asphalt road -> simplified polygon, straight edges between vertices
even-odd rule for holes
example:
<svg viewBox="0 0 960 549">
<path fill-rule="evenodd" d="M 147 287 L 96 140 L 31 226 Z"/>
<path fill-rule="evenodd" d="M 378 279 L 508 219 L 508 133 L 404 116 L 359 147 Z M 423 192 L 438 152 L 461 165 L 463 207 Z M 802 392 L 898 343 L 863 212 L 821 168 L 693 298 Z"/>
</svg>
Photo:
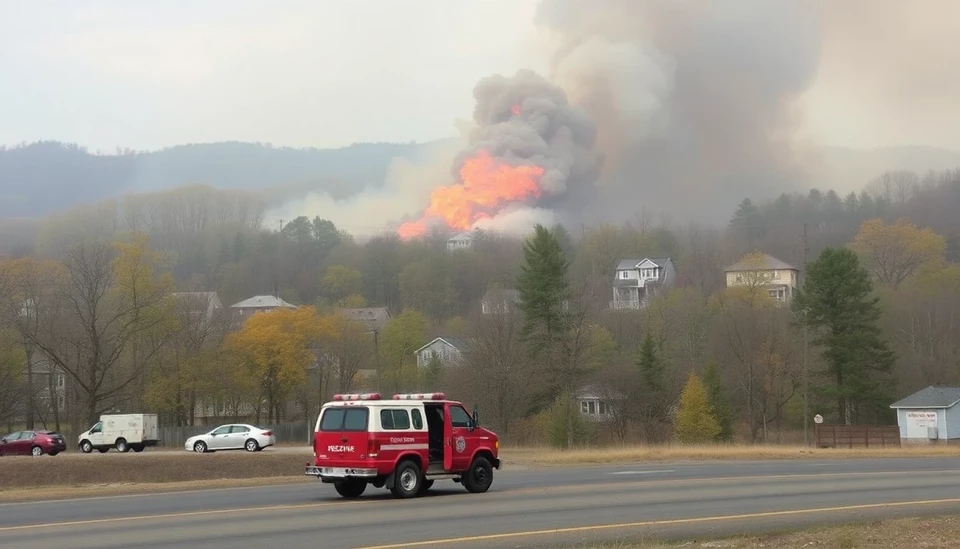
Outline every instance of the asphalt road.
<svg viewBox="0 0 960 549">
<path fill-rule="evenodd" d="M 498 471 L 490 492 L 471 495 L 452 481 L 437 481 L 430 495 L 410 500 L 392 500 L 386 490 L 370 488 L 361 500 L 342 501 L 331 488 L 305 476 L 303 485 L 269 486 L 0 505 L 0 545 L 5 549 L 60 547 L 83 548 L 164 547 L 218 548 L 310 547 L 337 548 L 478 547 L 557 547 L 606 540 L 654 536 L 673 537 L 728 534 L 854 520 L 960 511 L 960 459 L 912 459 L 733 462 L 702 464 L 652 464 L 554 469 Z"/>
</svg>

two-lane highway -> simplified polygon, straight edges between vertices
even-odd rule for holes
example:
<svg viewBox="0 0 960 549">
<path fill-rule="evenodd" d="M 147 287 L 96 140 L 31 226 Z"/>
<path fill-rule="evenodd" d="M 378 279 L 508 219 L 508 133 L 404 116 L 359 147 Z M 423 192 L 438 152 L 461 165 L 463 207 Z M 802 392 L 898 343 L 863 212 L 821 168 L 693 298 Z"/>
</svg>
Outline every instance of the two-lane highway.
<svg viewBox="0 0 960 549">
<path fill-rule="evenodd" d="M 849 460 L 736 462 L 701 464 L 685 463 L 499 471 L 488 494 L 470 494 L 452 481 L 439 481 L 427 497 L 394 501 L 386 490 L 370 488 L 362 498 L 353 501 L 341 500 L 330 487 L 305 477 L 303 485 L 272 486 L 0 505 L 0 545 L 6 549 L 52 547 L 98 548 L 143 547 L 322 547 L 326 549 L 369 547 L 509 547 L 546 546 L 653 535 L 670 536 L 735 533 L 751 530 L 834 522 L 841 520 L 960 511 L 960 459 Z"/>
</svg>

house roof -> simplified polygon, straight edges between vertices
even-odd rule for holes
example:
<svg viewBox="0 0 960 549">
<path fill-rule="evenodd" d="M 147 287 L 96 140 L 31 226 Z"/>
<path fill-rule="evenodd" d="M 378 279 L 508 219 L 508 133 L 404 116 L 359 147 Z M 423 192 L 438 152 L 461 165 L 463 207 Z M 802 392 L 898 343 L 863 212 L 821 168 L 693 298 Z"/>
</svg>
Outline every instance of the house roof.
<svg viewBox="0 0 960 549">
<path fill-rule="evenodd" d="M 450 346 L 462 351 L 467 348 L 467 343 L 464 339 L 456 337 L 450 337 L 445 336 L 441 337 L 438 337 L 413 352 L 417 354 L 424 349 L 439 341 L 443 342 Z"/>
<path fill-rule="evenodd" d="M 575 393 L 575 398 L 580 399 L 626 399 L 626 395 L 621 391 L 614 388 L 608 388 L 596 383 L 591 383 L 580 387 Z"/>
<path fill-rule="evenodd" d="M 633 258 L 621 259 L 616 270 L 632 270 L 638 268 L 638 265 L 643 262 L 648 260 L 654 263 L 659 267 L 663 268 L 670 262 L 670 258 L 657 258 L 649 257 L 651 258 L 631 259 Z"/>
<path fill-rule="evenodd" d="M 928 386 L 928 387 L 904 398 L 890 405 L 890 407 L 895 409 L 904 408 L 949 408 L 960 402 L 960 387 L 938 386 Z"/>
<path fill-rule="evenodd" d="M 276 296 L 263 295 L 261 296 L 255 296 L 232 305 L 231 308 L 277 308 L 281 307 L 290 308 L 297 308 L 293 305 Z"/>
<path fill-rule="evenodd" d="M 447 240 L 449 241 L 462 240 L 472 240 L 475 238 L 471 232 L 461 232 Z"/>
<path fill-rule="evenodd" d="M 755 263 L 747 259 L 742 260 L 734 264 L 727 267 L 723 272 L 755 271 L 759 268 L 763 270 L 798 270 L 797 268 L 785 262 L 767 254 L 762 254 L 762 259 L 759 263 Z"/>
<path fill-rule="evenodd" d="M 390 317 L 389 311 L 384 307 L 373 307 L 371 308 L 345 308 L 341 310 L 346 318 L 351 321 L 363 322 L 368 330 L 382 330 L 385 326 Z"/>
</svg>

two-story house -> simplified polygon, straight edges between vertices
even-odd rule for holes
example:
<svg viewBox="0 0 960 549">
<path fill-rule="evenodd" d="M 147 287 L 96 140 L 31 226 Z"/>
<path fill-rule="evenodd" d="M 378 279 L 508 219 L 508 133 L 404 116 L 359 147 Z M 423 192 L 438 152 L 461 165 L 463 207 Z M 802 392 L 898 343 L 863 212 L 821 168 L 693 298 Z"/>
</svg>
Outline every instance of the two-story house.
<svg viewBox="0 0 960 549">
<path fill-rule="evenodd" d="M 456 366 L 462 358 L 463 354 L 467 350 L 467 345 L 465 341 L 459 338 L 451 337 L 438 337 L 415 351 L 417 358 L 417 364 L 419 368 L 425 368 L 435 356 L 440 361 L 443 366 Z"/>
<path fill-rule="evenodd" d="M 799 286 L 799 269 L 770 255 L 761 253 L 754 253 L 746 256 L 736 263 L 725 269 L 726 287 L 762 287 L 774 299 L 783 303 L 791 302 Z"/>
<path fill-rule="evenodd" d="M 447 240 L 447 247 L 448 251 L 452 251 L 469 249 L 473 246 L 474 238 L 473 234 L 469 232 L 463 232 L 454 236 Z"/>
<path fill-rule="evenodd" d="M 281 308 L 297 309 L 297 307 L 276 296 L 264 295 L 252 297 L 234 304 L 230 307 L 234 320 L 234 326 L 242 325 L 244 321 L 253 314 L 260 312 L 266 312 Z"/>
<path fill-rule="evenodd" d="M 643 308 L 655 296 L 665 289 L 673 285 L 676 279 L 676 272 L 674 264 L 670 258 L 645 258 L 641 259 L 624 259 L 620 261 L 615 272 L 613 283 L 613 300 L 610 308 L 617 310 Z"/>
</svg>

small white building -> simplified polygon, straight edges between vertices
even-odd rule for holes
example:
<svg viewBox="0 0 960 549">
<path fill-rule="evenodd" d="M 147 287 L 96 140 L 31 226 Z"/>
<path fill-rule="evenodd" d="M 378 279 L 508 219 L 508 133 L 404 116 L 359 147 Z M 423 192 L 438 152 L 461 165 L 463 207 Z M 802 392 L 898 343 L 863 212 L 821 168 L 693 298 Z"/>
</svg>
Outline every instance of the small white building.
<svg viewBox="0 0 960 549">
<path fill-rule="evenodd" d="M 947 441 L 960 438 L 960 400 L 960 387 L 930 386 L 890 405 L 897 413 L 901 440 L 910 442 L 937 441 Z"/>
<path fill-rule="evenodd" d="M 468 249 L 472 247 L 474 240 L 473 234 L 469 232 L 463 232 L 454 236 L 447 240 L 447 247 L 448 251 L 452 251 Z"/>
<path fill-rule="evenodd" d="M 425 368 L 435 356 L 440 361 L 443 366 L 453 366 L 458 365 L 467 346 L 466 342 L 458 338 L 452 337 L 438 337 L 415 351 L 417 358 L 417 364 L 419 368 Z"/>
</svg>

